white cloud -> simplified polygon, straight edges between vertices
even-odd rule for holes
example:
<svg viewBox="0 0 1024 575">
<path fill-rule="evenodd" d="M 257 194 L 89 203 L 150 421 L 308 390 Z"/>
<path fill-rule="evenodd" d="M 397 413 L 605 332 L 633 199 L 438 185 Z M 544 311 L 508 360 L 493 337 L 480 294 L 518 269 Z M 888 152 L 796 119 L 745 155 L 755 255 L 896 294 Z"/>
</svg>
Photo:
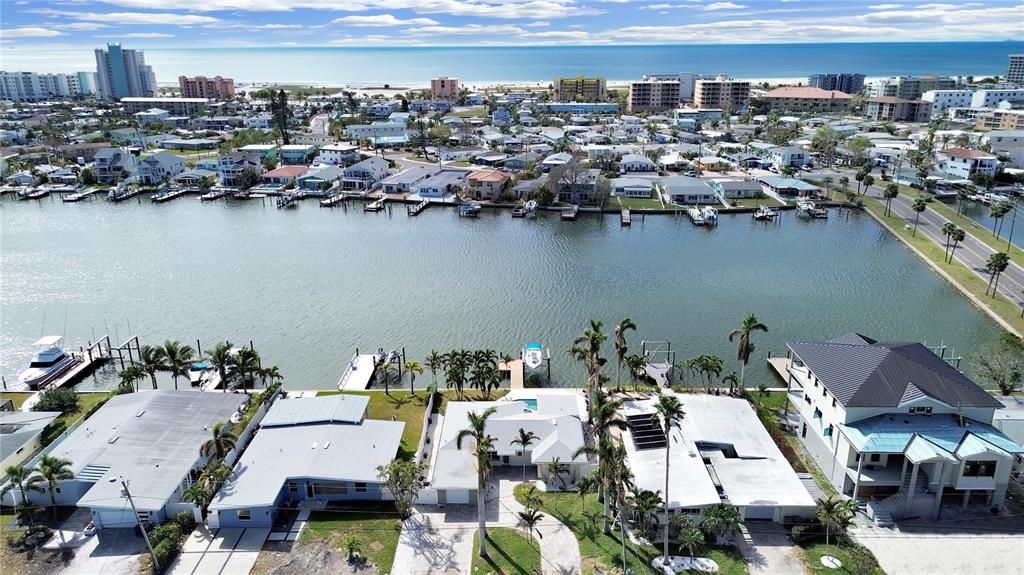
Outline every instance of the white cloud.
<svg viewBox="0 0 1024 575">
<path fill-rule="evenodd" d="M 522 28 L 516 26 L 500 25 L 491 25 L 470 24 L 461 26 L 431 26 L 407 29 L 405 32 L 411 35 L 433 35 L 437 36 L 450 35 L 516 35 L 525 32 Z"/>
<path fill-rule="evenodd" d="M 732 2 L 714 2 L 703 7 L 703 10 L 708 11 L 729 10 L 733 10 L 747 8 L 747 5 L 736 4 Z"/>
<path fill-rule="evenodd" d="M 438 25 L 438 21 L 427 18 L 414 18 L 403 20 L 398 18 L 391 14 L 378 14 L 380 15 L 358 16 L 348 16 L 337 18 L 331 21 L 332 24 L 339 24 L 356 27 L 390 27 L 406 25 L 421 25 L 425 26 Z"/>
<path fill-rule="evenodd" d="M 898 9 L 904 6 L 900 4 L 877 4 L 875 5 L 869 5 L 868 8 L 870 10 L 876 11 Z"/>
<path fill-rule="evenodd" d="M 98 35 L 93 37 L 100 37 L 104 38 L 111 37 L 124 38 L 147 39 L 170 38 L 175 38 L 174 34 L 151 32 L 139 32 L 135 33 L 120 34 L 104 35 Z"/>
<path fill-rule="evenodd" d="M 547 21 L 537 21 L 526 24 L 527 27 L 546 27 L 551 25 L 551 23 Z"/>
<path fill-rule="evenodd" d="M 53 37 L 65 35 L 63 33 L 52 29 L 40 27 L 19 27 L 21 28 L 0 29 L 0 37 L 5 38 L 19 38 L 42 37 Z"/>
<path fill-rule="evenodd" d="M 116 24 L 169 25 L 179 25 L 184 26 L 217 23 L 221 21 L 215 17 L 172 13 L 115 12 L 111 13 L 80 12 L 46 9 L 30 10 L 30 12 L 49 16 L 89 22 L 96 22 Z"/>
<path fill-rule="evenodd" d="M 545 31 L 541 32 L 526 32 L 518 35 L 519 38 L 530 39 L 553 40 L 588 40 L 592 37 L 590 33 L 583 31 Z"/>
<path fill-rule="evenodd" d="M 105 24 L 90 22 L 75 22 L 71 23 L 67 23 L 61 24 L 61 28 L 66 30 L 87 31 L 93 31 L 101 29 L 108 28 L 109 26 Z"/>
</svg>

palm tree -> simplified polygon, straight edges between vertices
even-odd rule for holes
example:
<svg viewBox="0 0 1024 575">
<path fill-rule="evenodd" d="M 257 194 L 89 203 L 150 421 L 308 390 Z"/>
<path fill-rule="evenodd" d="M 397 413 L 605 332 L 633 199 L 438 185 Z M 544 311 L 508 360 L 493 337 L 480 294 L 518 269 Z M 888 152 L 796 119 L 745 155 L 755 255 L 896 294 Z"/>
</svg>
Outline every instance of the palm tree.
<svg viewBox="0 0 1024 575">
<path fill-rule="evenodd" d="M 614 342 L 617 362 L 616 369 L 616 383 L 617 391 L 622 392 L 621 381 L 621 370 L 628 348 L 625 336 L 627 330 L 636 330 L 638 326 L 628 317 L 614 327 Z"/>
<path fill-rule="evenodd" d="M 429 369 L 432 375 L 432 383 L 436 388 L 436 373 L 438 369 L 443 368 L 444 362 L 443 356 L 435 350 L 432 350 L 425 360 L 425 365 L 427 369 Z"/>
<path fill-rule="evenodd" d="M 927 204 L 924 199 L 918 198 L 913 201 L 912 205 L 912 209 L 915 213 L 915 219 L 913 232 L 911 237 L 916 237 L 916 232 L 918 225 L 920 214 L 927 209 Z"/>
<path fill-rule="evenodd" d="M 487 419 L 497 411 L 493 406 L 480 413 L 472 411 L 467 414 L 469 427 L 460 431 L 456 438 L 456 448 L 461 450 L 463 442 L 468 438 L 474 442 L 473 450 L 477 461 L 478 480 L 477 501 L 479 552 L 480 557 L 487 557 L 486 542 L 486 500 L 487 478 L 491 469 L 490 454 L 494 446 L 494 438 L 486 434 Z"/>
<path fill-rule="evenodd" d="M 822 178 L 822 182 L 825 187 L 826 198 L 830 199 L 829 188 L 831 184 L 832 184 L 834 180 L 831 176 L 826 176 Z"/>
<path fill-rule="evenodd" d="M 638 376 L 641 372 L 646 364 L 646 359 L 642 356 L 638 354 L 634 354 L 626 357 L 625 362 L 629 369 L 634 391 L 637 388 Z"/>
<path fill-rule="evenodd" d="M 873 176 L 869 174 L 866 174 L 863 179 L 864 189 L 864 193 L 866 194 L 869 188 L 873 185 L 875 181 Z"/>
<path fill-rule="evenodd" d="M 839 184 L 844 193 L 849 190 L 849 185 L 850 181 L 848 176 L 841 176 L 839 179 Z"/>
<path fill-rule="evenodd" d="M 1009 261 L 1008 255 L 1002 252 L 998 252 L 990 255 L 987 260 L 985 268 L 990 274 L 990 280 L 986 295 L 991 288 L 992 298 L 996 297 L 999 279 L 1003 271 L 1008 267 Z"/>
<path fill-rule="evenodd" d="M 226 371 L 228 367 L 234 364 L 235 359 L 232 350 L 232 344 L 229 340 L 216 344 L 210 351 L 204 360 L 217 370 L 223 390 L 226 393 L 228 389 Z"/>
<path fill-rule="evenodd" d="M 741 362 L 740 383 L 740 387 L 745 389 L 745 368 L 755 348 L 751 338 L 754 331 L 768 332 L 767 326 L 760 322 L 755 315 L 749 314 L 744 320 L 740 328 L 732 331 L 729 335 L 729 341 L 732 342 L 734 338 L 738 338 L 737 347 L 737 359 Z"/>
<path fill-rule="evenodd" d="M 42 493 L 43 489 L 31 481 L 33 470 L 30 468 L 22 466 L 7 466 L 4 471 L 8 479 L 8 483 L 0 492 L 0 499 L 11 491 L 17 489 L 21 504 L 26 505 L 31 505 L 28 499 L 28 493 L 32 491 Z M 13 501 L 13 506 L 16 513 L 19 505 L 19 499 L 12 497 Z M 27 516 L 30 520 L 31 526 L 34 526 L 34 514 L 29 513 Z"/>
<path fill-rule="evenodd" d="M 243 392 L 246 391 L 246 384 L 248 383 L 250 388 L 253 387 L 253 376 L 260 368 L 260 357 L 258 352 L 250 348 L 242 348 L 235 353 L 234 363 L 240 376 Z"/>
<path fill-rule="evenodd" d="M 956 193 L 957 197 L 957 215 L 962 215 L 963 208 L 972 195 L 977 194 L 977 187 L 973 184 L 968 184 L 968 185 L 958 188 Z"/>
<path fill-rule="evenodd" d="M 602 390 L 598 390 L 593 406 L 591 420 L 591 426 L 598 439 L 598 447 L 597 451 L 602 468 L 599 472 L 605 479 L 611 476 L 611 470 L 605 465 L 613 462 L 609 457 L 609 453 L 614 444 L 610 434 L 613 428 L 624 428 L 625 420 L 621 417 L 622 400 L 616 399 L 609 399 Z M 606 518 L 609 518 L 610 499 L 607 495 L 607 485 L 604 481 L 599 491 L 600 498 L 603 502 L 605 518 L 604 526 L 605 532 L 611 531 Z M 573 461 L 582 452 L 586 450 L 588 455 L 593 451 L 582 448 L 573 454 Z"/>
<path fill-rule="evenodd" d="M 164 370 L 165 362 L 165 350 L 161 347 L 146 345 L 140 349 L 140 366 L 143 371 L 150 376 L 153 389 L 157 389 L 156 372 Z"/>
<path fill-rule="evenodd" d="M 53 456 L 49 454 L 43 454 L 41 457 L 34 470 L 38 475 L 31 476 L 28 480 L 31 483 L 46 481 L 48 487 L 53 517 L 56 518 L 56 495 L 58 482 L 73 479 L 74 475 L 71 469 L 72 461 Z"/>
<path fill-rule="evenodd" d="M 827 498 L 817 500 L 816 517 L 825 529 L 826 539 L 826 548 L 829 544 L 829 540 L 830 534 L 834 531 L 838 534 L 847 528 L 852 522 L 855 515 L 856 503 L 853 499 L 844 500 L 835 495 L 831 495 Z"/>
<path fill-rule="evenodd" d="M 554 457 L 548 465 L 549 477 L 553 476 L 561 485 L 561 490 L 564 491 L 567 489 L 567 482 L 563 476 L 569 472 L 569 470 L 567 466 L 561 462 L 559 457 Z"/>
<path fill-rule="evenodd" d="M 518 445 L 522 448 L 523 472 L 523 482 L 526 482 L 526 471 L 528 456 L 528 449 L 539 437 L 532 431 L 527 431 L 523 428 L 518 429 L 518 436 L 509 443 L 514 446 Z"/>
<path fill-rule="evenodd" d="M 691 560 L 693 559 L 694 553 L 694 549 L 699 547 L 704 544 L 704 537 L 702 532 L 696 526 L 690 526 L 681 529 L 677 536 L 679 545 L 687 549 Z M 668 564 L 668 558 L 666 555 L 664 563 Z"/>
<path fill-rule="evenodd" d="M 415 389 L 414 385 L 417 374 L 422 374 L 424 370 L 423 366 L 417 360 L 407 360 L 404 365 L 404 369 L 409 373 L 410 379 L 410 391 L 412 395 L 415 395 Z"/>
<path fill-rule="evenodd" d="M 883 192 L 886 203 L 884 215 L 891 215 L 891 207 L 892 201 L 899 195 L 899 186 L 895 183 L 889 183 Z"/>
<path fill-rule="evenodd" d="M 640 529 L 643 534 L 648 534 L 651 526 L 651 521 L 654 517 L 657 511 L 663 502 L 659 491 L 642 490 L 633 496 L 631 500 L 633 511 L 633 520 Z"/>
<path fill-rule="evenodd" d="M 272 384 L 282 381 L 283 377 L 277 365 L 274 365 L 264 369 L 259 369 L 258 373 L 261 378 L 264 388 L 267 388 L 267 380 L 269 379 Z"/>
<path fill-rule="evenodd" d="M 229 451 L 235 447 L 238 438 L 228 430 L 225 422 L 216 422 L 212 429 L 212 437 L 202 444 L 200 451 L 201 455 L 212 461 L 223 461 Z"/>
<path fill-rule="evenodd" d="M 202 508 L 206 506 L 212 496 L 210 489 L 202 481 L 195 481 L 188 486 L 182 493 L 182 499 L 193 503 Z"/>
<path fill-rule="evenodd" d="M 729 393 L 731 396 L 734 392 L 736 386 L 739 385 L 739 378 L 734 370 L 721 379 L 722 384 L 729 383 Z"/>
<path fill-rule="evenodd" d="M 709 532 L 715 534 L 718 538 L 738 528 L 742 520 L 738 511 L 734 506 L 727 504 L 719 504 L 708 507 L 704 513 L 701 522 L 701 527 Z"/>
<path fill-rule="evenodd" d="M 948 262 L 952 263 L 956 248 L 959 242 L 964 241 L 966 234 L 963 229 L 958 228 L 951 233 L 952 245 L 949 254 Z"/>
<path fill-rule="evenodd" d="M 138 364 L 132 364 L 127 366 L 119 373 L 120 381 L 118 389 L 120 393 L 129 393 L 137 391 L 137 384 L 146 377 L 146 373 Z"/>
<path fill-rule="evenodd" d="M 944 253 L 945 257 L 948 257 L 948 253 L 950 242 L 951 236 L 954 230 L 957 229 L 957 226 L 951 222 L 947 222 L 942 225 L 941 230 L 945 237 L 945 251 Z"/>
<path fill-rule="evenodd" d="M 194 362 L 194 350 L 188 345 L 184 345 L 177 341 L 171 341 L 167 340 L 164 344 L 163 348 L 164 352 L 164 370 L 170 373 L 174 382 L 175 391 L 178 389 L 178 379 L 181 375 L 187 377 L 190 370 Z"/>
<path fill-rule="evenodd" d="M 589 493 L 594 491 L 597 486 L 597 482 L 592 476 L 583 476 L 576 480 L 575 485 L 577 489 L 577 493 L 580 498 L 581 512 L 584 510 L 586 497 Z"/>
<path fill-rule="evenodd" d="M 702 381 L 705 374 L 707 377 L 706 389 L 710 392 L 713 385 L 713 378 L 721 375 L 722 365 L 722 360 L 718 356 L 703 354 L 697 358 L 697 365 L 702 375 Z"/>
<path fill-rule="evenodd" d="M 527 508 L 525 511 L 521 511 L 517 514 L 522 525 L 526 528 L 532 539 L 535 531 L 538 539 L 542 537 L 536 525 L 544 518 L 544 515 L 533 508 Z"/>
<path fill-rule="evenodd" d="M 673 441 L 670 435 L 672 426 L 682 420 L 684 416 L 683 406 L 679 399 L 673 395 L 664 394 L 660 396 L 655 408 L 657 415 L 661 418 L 666 439 L 665 464 L 666 469 L 665 474 L 664 528 L 664 564 L 669 564 L 669 520 L 668 515 L 670 498 L 669 483 L 670 459 L 670 448 Z"/>
<path fill-rule="evenodd" d="M 600 357 L 600 349 L 607 336 L 602 332 L 603 324 L 599 321 L 591 320 L 589 328 L 582 335 L 575 338 L 569 351 L 575 359 L 584 363 L 588 376 L 587 380 L 588 398 L 593 406 L 595 390 L 599 384 L 599 373 L 606 362 L 605 358 Z"/>
</svg>

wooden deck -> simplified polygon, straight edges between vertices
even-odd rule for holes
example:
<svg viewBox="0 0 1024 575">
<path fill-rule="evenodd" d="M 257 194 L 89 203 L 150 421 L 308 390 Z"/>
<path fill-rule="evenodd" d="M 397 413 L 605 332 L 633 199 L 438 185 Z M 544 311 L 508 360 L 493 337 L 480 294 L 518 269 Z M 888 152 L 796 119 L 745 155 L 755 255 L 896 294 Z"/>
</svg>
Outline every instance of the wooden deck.
<svg viewBox="0 0 1024 575">
<path fill-rule="evenodd" d="M 337 388 L 343 391 L 359 390 L 363 390 L 367 389 L 374 375 L 375 367 L 375 356 L 372 354 L 362 354 L 354 356 L 347 366 L 345 371 L 339 380 Z"/>
<path fill-rule="evenodd" d="M 785 357 L 767 357 L 767 365 L 776 373 L 783 382 L 788 382 L 790 378 L 789 368 L 792 363 L 792 359 Z"/>
<path fill-rule="evenodd" d="M 524 362 L 520 358 L 507 363 L 499 361 L 498 366 L 499 371 L 510 371 L 510 389 L 522 389 L 525 387 L 524 380 Z"/>
</svg>

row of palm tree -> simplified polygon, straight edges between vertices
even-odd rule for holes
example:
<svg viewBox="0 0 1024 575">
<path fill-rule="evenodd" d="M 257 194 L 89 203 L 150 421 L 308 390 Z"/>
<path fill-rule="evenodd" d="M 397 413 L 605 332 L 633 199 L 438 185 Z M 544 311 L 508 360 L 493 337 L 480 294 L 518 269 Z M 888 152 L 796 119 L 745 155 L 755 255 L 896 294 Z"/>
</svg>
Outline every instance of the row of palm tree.
<svg viewBox="0 0 1024 575">
<path fill-rule="evenodd" d="M 72 462 L 49 454 L 43 454 L 34 468 L 19 465 L 6 467 L 5 472 L 9 481 L 0 496 L 16 490 L 18 497 L 13 498 L 15 511 L 18 515 L 19 521 L 23 523 L 27 522 L 31 527 L 35 527 L 35 517 L 40 511 L 39 507 L 33 505 L 27 496 L 32 492 L 42 493 L 49 492 L 51 511 L 55 520 L 57 507 L 56 496 L 58 482 L 73 479 Z M 47 485 L 45 491 L 41 484 Z"/>
<path fill-rule="evenodd" d="M 493 349 L 471 350 L 459 349 L 443 354 L 433 350 L 423 363 L 431 372 L 435 386 L 437 370 L 443 370 L 448 389 L 454 389 L 459 400 L 463 400 L 466 387 L 481 391 L 484 397 L 489 399 L 492 392 L 500 386 L 503 376 L 499 368 L 499 360 L 509 362 L 510 356 L 500 355 Z M 424 370 L 416 361 L 419 374 Z M 409 369 L 408 361 L 405 368 Z"/>
<path fill-rule="evenodd" d="M 140 350 L 139 360 L 124 369 L 120 374 L 121 381 L 118 392 L 123 393 L 137 391 L 139 383 L 147 376 L 151 379 L 153 389 L 158 389 L 156 373 L 165 372 L 171 375 L 177 391 L 179 377 L 187 377 L 191 368 L 199 359 L 191 346 L 175 341 L 168 340 L 161 346 L 143 346 Z M 239 375 L 242 389 L 254 388 L 257 377 L 265 387 L 268 380 L 274 382 L 283 379 L 277 366 L 262 368 L 259 353 L 251 348 L 234 349 L 230 341 L 226 341 L 216 345 L 205 357 L 201 358 L 217 370 L 224 392 L 228 390 L 227 382 L 228 370 L 234 368 Z"/>
</svg>

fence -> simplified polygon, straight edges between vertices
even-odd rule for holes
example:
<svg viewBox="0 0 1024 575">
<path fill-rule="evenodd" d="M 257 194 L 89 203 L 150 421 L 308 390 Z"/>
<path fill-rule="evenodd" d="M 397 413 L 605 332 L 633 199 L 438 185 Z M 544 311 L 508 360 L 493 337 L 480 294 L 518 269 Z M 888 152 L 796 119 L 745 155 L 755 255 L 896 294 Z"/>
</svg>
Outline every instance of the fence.
<svg viewBox="0 0 1024 575">
<path fill-rule="evenodd" d="M 427 441 L 430 436 L 432 429 L 434 403 L 438 394 L 432 390 L 429 394 L 423 421 L 421 436 L 419 441 L 415 460 L 416 464 L 421 464 L 425 458 L 429 458 L 430 446 Z"/>
</svg>

